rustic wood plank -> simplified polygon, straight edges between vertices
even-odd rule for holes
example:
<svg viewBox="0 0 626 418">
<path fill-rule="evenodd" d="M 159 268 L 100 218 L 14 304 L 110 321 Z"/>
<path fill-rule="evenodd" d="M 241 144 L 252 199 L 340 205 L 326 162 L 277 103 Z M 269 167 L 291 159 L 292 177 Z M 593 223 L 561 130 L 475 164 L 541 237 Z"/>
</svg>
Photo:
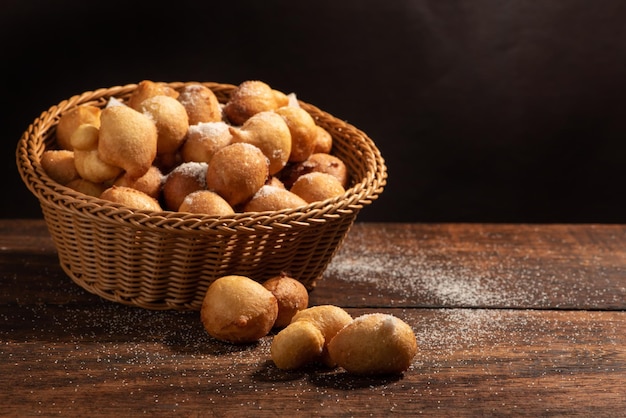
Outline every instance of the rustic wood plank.
<svg viewBox="0 0 626 418">
<path fill-rule="evenodd" d="M 315 301 L 329 298 L 340 289 L 344 296 L 343 303 L 348 306 L 442 307 L 476 307 L 554 309 L 626 309 L 626 225 L 514 225 L 492 224 L 383 224 L 357 223 L 327 270 L 324 279 L 312 295 Z"/>
<path fill-rule="evenodd" d="M 0 415 L 74 415 L 227 416 L 247 414 L 266 416 L 288 413 L 295 416 L 379 416 L 395 413 L 401 416 L 426 415 L 460 416 L 509 415 L 542 416 L 623 416 L 626 409 L 626 313 L 624 309 L 626 280 L 625 227 L 614 225 L 460 225 L 356 224 L 318 287 L 311 293 L 311 304 L 329 303 L 346 307 L 353 316 L 373 312 L 388 312 L 406 320 L 414 329 L 421 348 L 410 369 L 401 376 L 369 378 L 351 376 L 341 371 L 313 367 L 293 373 L 276 370 L 269 358 L 271 335 L 252 345 L 235 346 L 215 341 L 204 332 L 197 312 L 149 311 L 105 301 L 73 284 L 60 269 L 51 240 L 42 221 L 0 220 L 0 373 L 5 379 L 5 388 L 0 393 Z"/>
<path fill-rule="evenodd" d="M 8 414 L 109 414 L 165 416 L 169 414 L 226 416 L 243 413 L 264 416 L 283 413 L 285 407 L 295 415 L 368 415 L 434 413 L 459 415 L 506 414 L 546 415 L 619 416 L 626 408 L 626 395 L 623 389 L 626 372 L 626 312 L 445 309 L 349 309 L 353 316 L 374 311 L 392 313 L 408 322 L 415 330 L 420 350 L 410 369 L 400 377 L 361 378 L 348 375 L 341 371 L 314 367 L 295 372 L 278 371 L 269 360 L 270 336 L 253 345 L 235 346 L 212 340 L 202 329 L 197 313 L 157 312 L 101 302 L 89 308 L 81 305 L 15 304 L 1 306 L 0 347 L 0 374 L 10 377 L 10 383 L 0 394 L 0 403 Z"/>
</svg>

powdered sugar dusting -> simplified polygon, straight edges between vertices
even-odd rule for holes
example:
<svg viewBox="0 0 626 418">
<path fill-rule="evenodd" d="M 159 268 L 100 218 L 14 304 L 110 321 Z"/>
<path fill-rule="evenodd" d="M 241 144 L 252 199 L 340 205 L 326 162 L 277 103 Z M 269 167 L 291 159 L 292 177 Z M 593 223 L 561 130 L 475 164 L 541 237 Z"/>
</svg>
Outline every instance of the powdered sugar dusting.
<svg viewBox="0 0 626 418">
<path fill-rule="evenodd" d="M 201 122 L 195 125 L 191 125 L 188 131 L 188 135 L 197 135 L 198 137 L 217 138 L 225 136 L 230 136 L 229 129 L 229 125 L 222 121 L 217 122 Z"/>
<path fill-rule="evenodd" d="M 191 161 L 182 163 L 169 173 L 170 176 L 174 173 L 178 173 L 186 177 L 190 177 L 196 179 L 199 184 L 206 186 L 206 175 L 208 167 L 208 163 L 204 162 L 197 162 Z"/>
<path fill-rule="evenodd" d="M 348 283 L 370 287 L 372 295 L 378 292 L 392 298 L 392 303 L 416 306 L 465 307 L 528 307 L 532 308 L 572 306 L 580 306 L 581 294 L 585 296 L 589 306 L 619 302 L 617 298 L 624 297 L 625 289 L 612 289 L 602 285 L 602 264 L 595 265 L 590 258 L 585 265 L 567 270 L 568 280 L 561 279 L 565 268 L 536 262 L 530 246 L 524 247 L 504 241 L 482 239 L 481 244 L 469 253 L 443 233 L 441 237 L 429 237 L 422 242 L 409 230 L 406 236 L 397 236 L 390 242 L 381 231 L 376 235 L 366 233 L 367 229 L 353 228 L 345 245 L 336 255 L 325 273 Z"/>
</svg>

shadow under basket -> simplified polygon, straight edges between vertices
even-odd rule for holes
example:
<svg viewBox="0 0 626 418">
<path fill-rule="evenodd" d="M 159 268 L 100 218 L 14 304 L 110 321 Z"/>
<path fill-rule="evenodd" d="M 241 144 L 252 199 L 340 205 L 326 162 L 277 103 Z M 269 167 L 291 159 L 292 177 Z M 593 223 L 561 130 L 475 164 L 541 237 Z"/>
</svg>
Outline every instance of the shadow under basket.
<svg viewBox="0 0 626 418">
<path fill-rule="evenodd" d="M 77 192 L 52 180 L 42 168 L 41 157 L 45 150 L 56 149 L 55 129 L 61 115 L 75 107 L 86 104 L 104 107 L 112 96 L 123 101 L 138 87 L 135 83 L 82 93 L 51 107 L 32 122 L 19 141 L 16 153 L 17 165 L 24 183 L 39 200 L 46 223 L 56 246 L 61 267 L 73 281 L 88 291 L 108 300 L 149 309 L 199 310 L 207 288 L 216 278 L 231 274 L 244 275 L 260 282 L 284 272 L 299 280 L 310 290 L 315 286 L 343 241 L 360 210 L 377 198 L 385 186 L 387 175 L 384 161 L 372 140 L 360 130 L 307 103 L 299 103 L 333 138 L 332 154 L 342 159 L 348 168 L 351 182 L 344 195 L 298 208 L 274 212 L 247 212 L 225 217 L 217 217 L 168 211 L 152 212 L 133 209 Z M 188 84 L 202 84 L 210 88 L 223 104 L 237 86 L 208 82 L 171 82 L 166 84 L 176 89 Z"/>
</svg>

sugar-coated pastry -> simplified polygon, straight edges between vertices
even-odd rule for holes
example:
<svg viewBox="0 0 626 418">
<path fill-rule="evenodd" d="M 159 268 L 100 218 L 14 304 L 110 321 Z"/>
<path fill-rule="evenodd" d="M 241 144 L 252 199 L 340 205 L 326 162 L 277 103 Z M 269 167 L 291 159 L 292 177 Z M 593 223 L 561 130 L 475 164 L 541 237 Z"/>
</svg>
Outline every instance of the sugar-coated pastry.
<svg viewBox="0 0 626 418">
<path fill-rule="evenodd" d="M 141 191 L 158 200 L 160 196 L 165 178 L 159 168 L 152 165 L 144 175 L 136 179 L 130 178 L 126 175 L 122 175 L 114 181 L 114 185 L 121 186 L 131 187 Z"/>
<path fill-rule="evenodd" d="M 187 133 L 186 138 L 181 148 L 181 154 L 183 161 L 210 162 L 214 154 L 220 149 L 231 143 L 232 137 L 229 129 L 229 125 L 222 121 L 215 122 L 202 122 L 190 126 Z"/>
<path fill-rule="evenodd" d="M 187 111 L 189 121 L 189 125 L 195 125 L 204 122 L 217 122 L 222 120 L 222 112 L 220 104 L 216 96 L 211 89 L 201 84 L 190 84 L 180 88 L 178 99 Z"/>
<path fill-rule="evenodd" d="M 205 190 L 207 186 L 206 180 L 208 163 L 200 162 L 187 162 L 181 164 L 172 170 L 166 177 L 163 185 L 163 189 L 162 193 L 165 204 L 165 208 L 172 211 L 178 211 L 186 196 L 198 190 Z"/>
<path fill-rule="evenodd" d="M 129 187 L 121 186 L 111 186 L 102 192 L 99 198 L 121 204 L 130 208 L 157 212 L 162 210 L 157 200 L 138 190 Z"/>
<path fill-rule="evenodd" d="M 324 153 L 328 154 L 332 151 L 333 140 L 331 134 L 326 130 L 322 126 L 316 125 L 315 129 L 316 133 L 315 140 L 315 145 L 313 153 Z"/>
<path fill-rule="evenodd" d="M 127 103 L 128 106 L 136 110 L 140 109 L 140 104 L 148 98 L 159 95 L 169 96 L 175 98 L 179 97 L 179 92 L 163 83 L 159 83 L 149 80 L 140 81 L 137 86 L 133 91 L 130 96 Z"/>
<path fill-rule="evenodd" d="M 233 215 L 235 212 L 231 206 L 220 196 L 216 193 L 208 190 L 198 190 L 187 195 L 183 200 L 178 210 L 180 212 L 185 212 L 201 214 L 213 216 L 226 216 Z"/>
<path fill-rule="evenodd" d="M 162 95 L 158 95 L 146 99 L 139 104 L 139 110 L 153 120 L 157 129 L 157 154 L 170 154 L 176 152 L 183 142 L 187 133 L 189 126 L 188 117 L 186 109 L 178 100 L 168 96 Z"/>
<path fill-rule="evenodd" d="M 292 140 L 291 153 L 288 161 L 294 162 L 305 161 L 314 151 L 317 134 L 315 121 L 310 114 L 300 107 L 288 106 L 283 106 L 274 111 L 284 118 L 290 130 Z"/>
<path fill-rule="evenodd" d="M 266 185 L 276 187 L 284 189 L 286 188 L 283 182 L 276 176 L 270 176 L 266 182 L 265 186 Z"/>
<path fill-rule="evenodd" d="M 292 323 L 299 321 L 307 321 L 312 323 L 321 331 L 325 341 L 324 347 L 321 356 L 320 361 L 324 364 L 330 367 L 334 367 L 337 363 L 328 355 L 328 344 L 339 331 L 353 320 L 350 314 L 342 308 L 334 305 L 319 305 L 304 309 L 295 313 L 292 319 Z"/>
<path fill-rule="evenodd" d="M 216 152 L 208 167 L 206 180 L 208 189 L 215 191 L 227 201 L 231 206 L 235 207 L 251 198 L 266 182 L 269 172 L 269 162 L 267 158 L 258 147 L 245 143 L 232 143 Z"/>
<path fill-rule="evenodd" d="M 79 174 L 75 167 L 74 152 L 66 149 L 61 150 L 47 150 L 43 152 L 41 159 L 41 165 L 46 172 L 52 179 L 61 184 L 65 185 L 71 181 L 80 178 Z"/>
<path fill-rule="evenodd" d="M 243 211 L 248 212 L 278 211 L 284 209 L 297 208 L 309 204 L 305 200 L 290 191 L 280 187 L 268 185 L 263 185 L 244 206 Z"/>
<path fill-rule="evenodd" d="M 269 160 L 269 174 L 272 175 L 277 173 L 285 166 L 289 159 L 291 153 L 292 141 L 290 130 L 284 119 L 279 115 L 271 111 L 264 111 L 255 114 L 248 118 L 241 127 L 230 127 L 230 132 L 232 136 L 232 142 L 242 142 L 254 145 L 260 149 Z"/>
<path fill-rule="evenodd" d="M 257 113 L 276 109 L 289 103 L 289 98 L 283 93 L 277 90 L 272 89 L 269 85 L 261 81 L 255 80 L 249 80 L 241 83 L 232 93 L 223 110 L 225 115 L 230 122 L 235 125 L 242 125 L 248 118 Z"/>
<path fill-rule="evenodd" d="M 259 283 L 245 276 L 229 275 L 218 278 L 210 285 L 204 297 L 200 312 L 201 321 L 208 334 L 219 340 L 232 343 L 249 343 L 257 341 L 268 334 L 272 328 L 278 314 L 278 304 L 274 295 Z"/>
<path fill-rule="evenodd" d="M 286 370 L 294 370 L 316 361 L 320 358 L 324 347 L 324 338 L 320 330 L 313 323 L 306 321 L 300 321 L 289 325 L 276 334 L 273 339 L 270 349 L 271 358 L 274 363 L 279 369 Z"/>
<path fill-rule="evenodd" d="M 94 197 L 100 197 L 101 195 L 108 187 L 101 183 L 96 183 L 80 178 L 68 182 L 66 186 L 78 192 Z"/>
<path fill-rule="evenodd" d="M 374 313 L 360 316 L 340 330 L 328 344 L 328 352 L 332 360 L 338 365 L 350 373 L 361 375 L 379 375 L 398 374 L 403 372 L 409 368 L 412 360 L 417 353 L 418 347 L 415 334 L 409 325 L 397 317 L 388 314 Z"/>
<path fill-rule="evenodd" d="M 321 172 L 330 174 L 336 177 L 344 188 L 348 185 L 349 177 L 347 167 L 343 161 L 336 156 L 324 153 L 314 153 L 304 161 L 290 164 L 281 171 L 280 176 L 286 188 L 291 188 L 299 176 L 313 172 Z"/>
<path fill-rule="evenodd" d="M 263 282 L 262 285 L 273 293 L 278 302 L 278 316 L 273 327 L 282 328 L 290 324 L 294 315 L 301 310 L 308 308 L 309 296 L 307 289 L 301 282 L 286 274 L 281 274 Z"/>
<path fill-rule="evenodd" d="M 157 132 L 155 123 L 147 116 L 127 106 L 114 106 L 103 109 L 101 113 L 101 123 L 98 144 L 99 157 L 106 163 L 123 168 L 131 178 L 138 178 L 145 174 L 151 166 L 156 157 L 157 145 Z"/>
<path fill-rule="evenodd" d="M 324 200 L 341 195 L 346 192 L 345 190 L 337 178 L 331 174 L 319 172 L 313 172 L 299 176 L 289 191 L 291 191 L 310 203 Z"/>
<path fill-rule="evenodd" d="M 113 180 L 122 172 L 121 168 L 115 165 L 110 164 L 102 160 L 98 148 L 99 134 L 99 130 L 96 126 L 88 124 L 82 124 L 72 134 L 70 141 L 74 149 L 74 159 L 75 167 L 81 178 L 88 180 L 95 183 L 100 183 Z"/>
<path fill-rule="evenodd" d="M 100 117 L 101 109 L 95 106 L 89 105 L 82 105 L 71 109 L 61 115 L 56 128 L 56 140 L 60 148 L 68 150 L 73 150 L 70 139 L 74 131 L 82 124 L 90 124 L 99 127 L 100 123 Z"/>
</svg>

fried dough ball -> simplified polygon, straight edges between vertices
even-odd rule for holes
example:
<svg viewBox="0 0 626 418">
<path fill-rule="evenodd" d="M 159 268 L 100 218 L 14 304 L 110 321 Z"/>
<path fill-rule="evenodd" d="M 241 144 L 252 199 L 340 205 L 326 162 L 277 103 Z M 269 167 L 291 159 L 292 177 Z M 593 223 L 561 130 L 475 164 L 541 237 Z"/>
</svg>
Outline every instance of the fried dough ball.
<svg viewBox="0 0 626 418">
<path fill-rule="evenodd" d="M 220 104 L 216 96 L 210 88 L 200 84 L 193 84 L 182 87 L 179 91 L 178 101 L 183 105 L 187 112 L 189 120 L 189 125 L 195 125 L 204 122 L 217 122 L 222 120 L 222 112 Z"/>
<path fill-rule="evenodd" d="M 283 93 L 277 90 L 272 89 L 269 85 L 261 81 L 253 80 L 248 80 L 241 83 L 232 93 L 223 110 L 225 115 L 230 122 L 235 125 L 242 125 L 248 118 L 257 113 L 276 109 L 289 103 L 289 98 Z"/>
<path fill-rule="evenodd" d="M 129 178 L 126 174 L 119 177 L 114 181 L 114 185 L 130 187 L 141 191 L 156 199 L 160 197 L 164 181 L 164 177 L 160 169 L 153 164 L 144 175 L 136 179 Z"/>
<path fill-rule="evenodd" d="M 252 144 L 259 148 L 269 160 L 269 174 L 272 175 L 280 171 L 285 166 L 289 159 L 291 153 L 292 141 L 291 134 L 288 126 L 284 119 L 279 115 L 270 111 L 264 111 L 255 114 L 248 119 L 241 127 L 229 127 L 233 142 L 240 142 Z"/>
<path fill-rule="evenodd" d="M 278 316 L 273 327 L 282 328 L 290 324 L 293 317 L 296 313 L 308 307 L 309 297 L 306 287 L 299 281 L 285 274 L 283 274 L 270 278 L 261 284 L 273 293 L 278 302 Z"/>
<path fill-rule="evenodd" d="M 287 188 L 291 188 L 299 176 L 313 172 L 321 172 L 333 175 L 338 179 L 344 188 L 348 185 L 349 177 L 347 167 L 343 161 L 336 156 L 324 153 L 315 153 L 305 160 L 306 161 L 291 164 L 281 172 L 281 179 Z"/>
<path fill-rule="evenodd" d="M 233 143 L 217 151 L 213 157 L 208 167 L 206 180 L 208 188 L 218 193 L 233 207 L 250 199 L 266 182 L 269 172 L 269 161 L 259 148 L 250 144 L 242 143 Z"/>
<path fill-rule="evenodd" d="M 305 161 L 314 151 L 317 134 L 315 121 L 309 113 L 300 107 L 288 106 L 284 106 L 275 110 L 276 113 L 283 117 L 289 128 L 292 140 L 291 153 L 289 157 L 289 161 L 294 162 Z"/>
<path fill-rule="evenodd" d="M 266 182 L 266 184 L 264 185 L 276 187 L 284 189 L 286 188 L 283 182 L 276 176 L 270 176 Z"/>
<path fill-rule="evenodd" d="M 113 106 L 102 109 L 100 131 L 98 145 L 99 156 L 106 163 L 123 168 L 131 178 L 138 178 L 145 174 L 151 166 L 156 156 L 157 146 L 157 131 L 156 126 L 150 118 L 127 106 Z"/>
<path fill-rule="evenodd" d="M 80 125 L 89 124 L 98 127 L 100 126 L 100 117 L 101 109 L 98 107 L 90 105 L 81 105 L 70 110 L 62 115 L 59 120 L 56 129 L 56 135 L 57 143 L 62 149 L 73 150 L 70 139 L 72 134 Z"/>
<path fill-rule="evenodd" d="M 272 328 L 278 314 L 278 304 L 275 296 L 259 283 L 245 276 L 229 275 L 218 278 L 210 285 L 203 300 L 200 313 L 203 325 L 208 334 L 219 340 L 232 343 L 247 343 L 254 342 L 267 335 Z"/>
<path fill-rule="evenodd" d="M 181 148 L 181 154 L 183 161 L 187 161 L 210 162 L 214 154 L 220 149 L 230 144 L 232 140 L 232 136 L 229 129 L 229 125 L 222 121 L 216 122 L 202 122 L 190 126 L 187 133 L 186 138 Z"/>
<path fill-rule="evenodd" d="M 80 178 L 78 178 L 69 182 L 66 186 L 78 192 L 94 197 L 100 197 L 103 192 L 108 188 L 101 183 L 96 183 Z"/>
<path fill-rule="evenodd" d="M 322 126 L 316 125 L 315 129 L 316 133 L 315 140 L 315 145 L 313 153 L 324 153 L 328 154 L 332 151 L 333 140 L 331 134 L 326 130 Z"/>
<path fill-rule="evenodd" d="M 198 190 L 187 195 L 183 200 L 178 210 L 180 212 L 186 212 L 216 216 L 224 216 L 233 215 L 235 212 L 231 206 L 220 196 L 218 194 L 208 190 Z"/>
<path fill-rule="evenodd" d="M 49 176 L 51 178 L 60 184 L 65 185 L 71 181 L 80 177 L 75 165 L 75 161 L 74 152 L 69 150 L 63 149 L 65 150 L 47 150 L 42 153 L 41 162 L 42 167 Z"/>
<path fill-rule="evenodd" d="M 297 195 L 283 188 L 275 186 L 263 185 L 244 206 L 243 211 L 248 212 L 278 211 L 283 209 L 294 208 L 308 205 L 306 201 Z"/>
<path fill-rule="evenodd" d="M 330 367 L 334 367 L 337 363 L 328 355 L 328 344 L 343 327 L 352 322 L 353 318 L 344 309 L 334 305 L 320 305 L 318 306 L 310 307 L 295 313 L 292 319 L 292 323 L 299 321 L 307 321 L 312 323 L 321 331 L 325 341 L 323 350 L 321 356 L 320 361 Z"/>
<path fill-rule="evenodd" d="M 168 96 L 162 95 L 158 95 L 146 99 L 139 104 L 139 110 L 153 120 L 157 129 L 157 154 L 171 154 L 177 151 L 182 144 L 189 128 L 189 124 L 187 112 L 184 106 L 178 100 Z"/>
<path fill-rule="evenodd" d="M 208 164 L 203 162 L 187 162 L 181 164 L 175 168 L 166 176 L 163 187 L 162 193 L 166 209 L 174 211 L 178 211 L 186 196 L 193 192 L 200 190 L 205 190 L 207 187 L 206 179 Z"/>
<path fill-rule="evenodd" d="M 95 125 L 83 124 L 78 127 L 71 136 L 71 141 L 74 151 L 74 160 L 76 169 L 81 178 L 97 183 L 113 180 L 122 172 L 121 168 L 115 165 L 109 164 L 103 161 L 98 150 L 99 134 L 99 130 Z"/>
<path fill-rule="evenodd" d="M 408 369 L 413 358 L 417 353 L 418 347 L 415 335 L 411 327 L 399 318 L 387 314 L 376 313 L 362 315 L 339 331 L 328 345 L 328 352 L 332 360 L 338 365 L 350 373 L 362 375 L 375 375 L 398 374 Z"/>
<path fill-rule="evenodd" d="M 158 212 L 162 210 L 157 200 L 138 190 L 129 187 L 121 186 L 112 186 L 103 191 L 99 198 L 121 204 L 130 208 L 153 211 Z"/>
<path fill-rule="evenodd" d="M 346 192 L 345 190 L 337 178 L 331 174 L 319 172 L 312 172 L 298 177 L 298 178 L 290 189 L 290 191 L 296 194 L 309 203 L 326 200 L 326 199 L 341 195 Z"/>
<path fill-rule="evenodd" d="M 313 323 L 306 321 L 300 321 L 289 325 L 274 336 L 270 349 L 271 357 L 276 366 L 280 369 L 287 370 L 295 370 L 319 359 L 322 353 L 324 345 L 324 338 L 320 330 Z"/>
<path fill-rule="evenodd" d="M 128 106 L 136 110 L 140 109 L 140 104 L 147 99 L 159 95 L 163 95 L 175 98 L 178 98 L 179 94 L 176 90 L 164 84 L 148 80 L 140 81 L 131 94 L 127 102 Z"/>
</svg>

